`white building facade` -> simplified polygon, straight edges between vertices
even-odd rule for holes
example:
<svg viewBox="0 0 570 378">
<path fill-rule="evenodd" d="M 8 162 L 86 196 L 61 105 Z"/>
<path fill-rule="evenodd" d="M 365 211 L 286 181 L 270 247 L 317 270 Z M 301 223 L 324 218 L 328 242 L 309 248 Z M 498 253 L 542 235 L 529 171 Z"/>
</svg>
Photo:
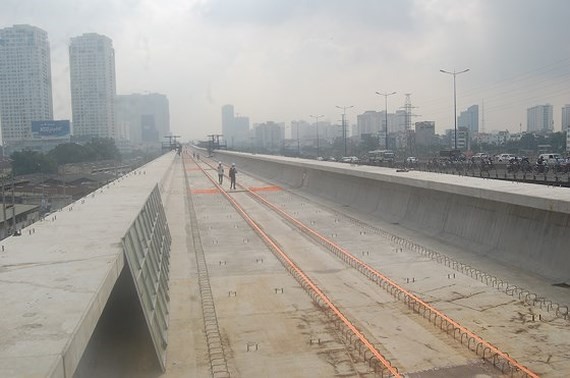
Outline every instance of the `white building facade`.
<svg viewBox="0 0 570 378">
<path fill-rule="evenodd" d="M 553 107 L 549 103 L 544 105 L 538 105 L 531 108 L 527 109 L 527 132 L 549 132 L 553 131 Z"/>
<path fill-rule="evenodd" d="M 69 48 L 73 135 L 78 138 L 87 140 L 93 137 L 116 138 L 117 134 L 115 122 L 115 100 L 116 92 L 115 55 L 111 39 L 103 35 L 89 33 L 72 38 Z"/>
<path fill-rule="evenodd" d="M 0 119 L 3 145 L 30 139 L 32 135 L 31 129 L 32 121 L 42 121 L 53 120 L 52 84 L 51 77 L 50 48 L 47 33 L 41 29 L 30 25 L 15 25 L 0 30 Z"/>
</svg>

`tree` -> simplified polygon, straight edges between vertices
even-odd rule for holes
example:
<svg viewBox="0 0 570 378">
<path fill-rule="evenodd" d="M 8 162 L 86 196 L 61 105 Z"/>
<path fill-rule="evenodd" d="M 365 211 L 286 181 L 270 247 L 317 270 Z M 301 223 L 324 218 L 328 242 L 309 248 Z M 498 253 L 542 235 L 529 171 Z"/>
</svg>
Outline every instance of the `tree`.
<svg viewBox="0 0 570 378">
<path fill-rule="evenodd" d="M 534 134 L 530 133 L 527 133 L 522 135 L 520 139 L 519 144 L 520 149 L 532 151 L 536 150 L 538 146 L 538 142 L 537 139 Z"/>
<path fill-rule="evenodd" d="M 562 153 L 566 151 L 566 132 L 557 132 L 549 135 L 548 140 L 548 144 L 550 144 L 552 149 L 552 152 L 557 152 Z"/>
<path fill-rule="evenodd" d="M 57 146 L 48 153 L 48 156 L 55 160 L 59 164 L 75 163 L 88 161 L 93 160 L 93 152 L 85 147 L 75 143 L 65 143 Z"/>
<path fill-rule="evenodd" d="M 92 161 L 93 160 L 120 160 L 121 155 L 112 138 L 94 138 L 84 146 L 89 150 L 93 157 Z"/>
<path fill-rule="evenodd" d="M 51 158 L 41 153 L 34 151 L 18 151 L 13 153 L 10 157 L 12 161 L 12 169 L 15 176 L 40 172 L 45 173 L 53 173 L 57 172 L 57 163 Z"/>
</svg>

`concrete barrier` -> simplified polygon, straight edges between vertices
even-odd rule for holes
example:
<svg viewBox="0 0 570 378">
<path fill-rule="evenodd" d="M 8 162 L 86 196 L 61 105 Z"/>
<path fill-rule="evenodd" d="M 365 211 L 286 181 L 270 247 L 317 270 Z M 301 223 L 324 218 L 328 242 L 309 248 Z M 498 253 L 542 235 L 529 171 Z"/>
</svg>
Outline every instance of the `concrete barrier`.
<svg viewBox="0 0 570 378">
<path fill-rule="evenodd" d="M 21 235 L 7 238 L 0 243 L 0 293 L 2 312 L 0 319 L 0 377 L 70 377 L 74 375 L 120 277 L 127 267 L 130 271 L 135 303 L 140 304 L 159 367 L 163 369 L 166 349 L 168 260 L 170 237 L 158 186 L 169 173 L 176 158 L 173 153 L 165 155 L 101 188 L 44 219 L 23 229 Z"/>
<path fill-rule="evenodd" d="M 423 172 L 398 172 L 394 169 L 365 166 L 352 166 L 347 164 L 271 156 L 218 151 L 215 159 L 236 163 L 239 169 L 288 187 L 297 189 L 352 208 L 391 223 L 395 223 L 445 241 L 474 253 L 481 254 L 542 276 L 555 283 L 570 282 L 570 255 L 567 251 L 570 244 L 570 190 L 562 188 Z"/>
</svg>

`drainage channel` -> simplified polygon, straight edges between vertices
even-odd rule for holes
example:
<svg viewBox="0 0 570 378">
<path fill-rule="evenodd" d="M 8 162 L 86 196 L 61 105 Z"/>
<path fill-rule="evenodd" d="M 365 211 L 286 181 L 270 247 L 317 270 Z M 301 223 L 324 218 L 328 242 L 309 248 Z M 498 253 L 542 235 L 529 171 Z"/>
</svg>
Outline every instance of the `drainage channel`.
<svg viewBox="0 0 570 378">
<path fill-rule="evenodd" d="M 403 301 L 410 309 L 419 314 L 444 331 L 458 340 L 470 350 L 491 363 L 505 373 L 516 374 L 527 377 L 538 377 L 538 375 L 490 343 L 480 337 L 445 314 L 426 302 L 416 295 L 405 289 L 389 278 L 354 256 L 350 252 L 331 241 L 313 229 L 307 226 L 261 196 L 249 189 L 247 193 L 274 211 L 312 239 L 330 251 L 348 265 L 354 268 L 376 283 L 396 298 Z"/>
<path fill-rule="evenodd" d="M 341 331 L 343 338 L 351 344 L 364 358 L 375 373 L 380 373 L 382 377 L 402 377 L 397 368 L 393 366 L 387 358 L 380 353 L 377 349 L 366 337 L 338 308 L 326 295 L 288 256 L 269 235 L 265 233 L 261 226 L 254 221 L 232 196 L 223 190 L 215 180 L 198 164 L 198 166 L 204 174 L 220 191 L 238 212 L 242 217 L 262 239 L 276 257 L 321 308 L 324 309 L 326 314 L 332 319 L 334 323 Z"/>
<path fill-rule="evenodd" d="M 217 378 L 221 378 L 230 377 L 217 318 L 213 295 L 211 289 L 207 265 L 198 226 L 198 222 L 191 195 L 188 189 L 186 199 L 191 224 L 192 240 L 197 266 L 199 290 L 200 292 L 202 311 L 212 377 Z M 186 187 L 188 187 L 188 180 L 185 161 L 188 159 L 183 159 L 184 172 Z"/>
</svg>

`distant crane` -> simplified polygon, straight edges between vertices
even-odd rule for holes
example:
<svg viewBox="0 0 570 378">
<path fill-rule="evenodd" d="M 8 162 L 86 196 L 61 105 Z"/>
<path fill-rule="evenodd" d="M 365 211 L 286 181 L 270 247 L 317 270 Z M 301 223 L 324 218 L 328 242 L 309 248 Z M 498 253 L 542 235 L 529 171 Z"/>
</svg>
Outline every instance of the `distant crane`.
<svg viewBox="0 0 570 378">
<path fill-rule="evenodd" d="M 181 137 L 180 136 L 174 135 L 168 135 L 163 137 L 169 140 L 166 142 L 162 144 L 162 148 L 163 152 L 168 151 L 179 149 L 180 143 L 176 140 Z"/>
<path fill-rule="evenodd" d="M 211 155 L 214 150 L 221 149 L 227 149 L 227 145 L 223 139 L 223 134 L 212 134 L 208 135 L 209 140 L 208 141 L 208 155 Z M 222 141 L 220 141 L 220 138 L 222 138 Z"/>
</svg>

